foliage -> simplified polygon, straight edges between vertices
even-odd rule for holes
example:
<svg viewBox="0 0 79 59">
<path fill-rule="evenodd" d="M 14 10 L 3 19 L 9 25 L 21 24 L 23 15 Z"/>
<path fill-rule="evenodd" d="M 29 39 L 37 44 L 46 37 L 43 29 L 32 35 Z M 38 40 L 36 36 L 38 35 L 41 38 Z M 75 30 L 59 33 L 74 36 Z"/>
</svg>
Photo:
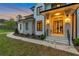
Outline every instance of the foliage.
<svg viewBox="0 0 79 59">
<path fill-rule="evenodd" d="M 74 40 L 74 44 L 77 46 L 79 46 L 79 38 L 75 39 Z"/>
<path fill-rule="evenodd" d="M 40 37 L 41 40 L 44 40 L 46 37 L 47 36 L 42 34 Z"/>
<path fill-rule="evenodd" d="M 16 22 L 14 21 L 8 21 L 4 22 L 4 25 L 9 28 L 15 27 L 16 26 Z"/>
<path fill-rule="evenodd" d="M 19 34 L 19 32 L 17 28 L 15 30 L 15 34 Z"/>
<path fill-rule="evenodd" d="M 0 29 L 0 33 L 10 32 L 14 32 L 14 30 L 8 29 L 10 30 L 6 29 Z"/>
</svg>

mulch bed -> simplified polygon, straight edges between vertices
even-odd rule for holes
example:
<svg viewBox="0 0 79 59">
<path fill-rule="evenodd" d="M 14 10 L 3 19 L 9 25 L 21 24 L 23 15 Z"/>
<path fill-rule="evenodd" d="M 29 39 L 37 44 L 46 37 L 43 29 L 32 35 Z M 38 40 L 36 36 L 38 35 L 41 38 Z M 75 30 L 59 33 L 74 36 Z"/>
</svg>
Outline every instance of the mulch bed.
<svg viewBox="0 0 79 59">
<path fill-rule="evenodd" d="M 31 35 L 27 34 L 27 35 L 19 33 L 18 34 L 14 33 L 15 36 L 25 37 L 26 38 L 35 39 L 39 39 L 40 41 L 40 36 L 35 35 Z"/>
</svg>

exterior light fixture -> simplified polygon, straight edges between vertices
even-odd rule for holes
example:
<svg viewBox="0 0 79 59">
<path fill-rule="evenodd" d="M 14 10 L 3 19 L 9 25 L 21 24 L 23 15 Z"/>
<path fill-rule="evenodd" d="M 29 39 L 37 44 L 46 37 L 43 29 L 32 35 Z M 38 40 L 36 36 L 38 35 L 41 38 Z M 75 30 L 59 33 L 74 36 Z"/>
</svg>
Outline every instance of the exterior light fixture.
<svg viewBox="0 0 79 59">
<path fill-rule="evenodd" d="M 55 15 L 60 15 L 60 13 L 56 13 Z"/>
<path fill-rule="evenodd" d="M 69 16 L 69 14 L 66 15 L 65 23 L 70 23 L 70 19 L 71 20 Z"/>
<path fill-rule="evenodd" d="M 47 18 L 46 23 L 47 24 L 49 24 L 49 20 Z"/>
<path fill-rule="evenodd" d="M 70 23 L 70 18 L 68 16 L 65 20 L 66 23 Z"/>
</svg>

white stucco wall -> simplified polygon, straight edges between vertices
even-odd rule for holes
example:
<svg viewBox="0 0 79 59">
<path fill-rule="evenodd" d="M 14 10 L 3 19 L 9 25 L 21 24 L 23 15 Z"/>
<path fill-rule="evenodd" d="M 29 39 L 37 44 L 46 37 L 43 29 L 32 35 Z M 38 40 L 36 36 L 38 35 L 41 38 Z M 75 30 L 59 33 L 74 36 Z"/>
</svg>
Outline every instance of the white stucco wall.
<svg viewBox="0 0 79 59">
<path fill-rule="evenodd" d="M 38 15 L 37 14 L 37 7 L 42 6 L 42 9 L 45 10 L 45 7 L 43 3 L 38 3 L 35 7 L 34 12 L 35 24 L 35 34 L 38 35 L 44 34 L 44 16 L 40 15 L 42 14 Z M 43 24 L 42 28 L 42 31 L 37 31 L 37 21 L 39 21 L 42 20 L 42 26 Z"/>
<path fill-rule="evenodd" d="M 30 21 L 24 21 L 25 22 L 21 21 L 23 22 L 18 22 L 18 29 L 19 33 L 26 34 L 30 34 L 31 35 L 32 34 L 34 29 L 33 25 L 34 25 L 32 20 L 28 20 Z M 28 23 L 28 30 L 26 30 L 26 22 Z M 20 23 L 21 25 L 21 30 L 20 27 Z"/>
<path fill-rule="evenodd" d="M 26 22 L 24 22 L 24 29 L 23 33 L 26 34 L 30 34 L 30 36 L 33 32 L 33 30 L 32 23 L 33 25 L 32 21 L 28 21 L 28 30 L 26 30 Z"/>
</svg>

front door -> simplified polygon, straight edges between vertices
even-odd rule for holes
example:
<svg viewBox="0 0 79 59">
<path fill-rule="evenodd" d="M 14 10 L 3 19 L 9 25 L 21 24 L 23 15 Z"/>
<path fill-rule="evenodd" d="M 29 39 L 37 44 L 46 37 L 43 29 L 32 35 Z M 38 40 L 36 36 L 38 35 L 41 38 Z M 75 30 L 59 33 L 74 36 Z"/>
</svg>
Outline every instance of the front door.
<svg viewBox="0 0 79 59">
<path fill-rule="evenodd" d="M 63 16 L 55 16 L 57 17 L 53 17 L 52 19 L 52 23 L 51 26 L 52 24 L 51 28 L 52 30 L 51 34 L 54 35 L 63 35 L 64 31 L 64 20 Z"/>
</svg>

